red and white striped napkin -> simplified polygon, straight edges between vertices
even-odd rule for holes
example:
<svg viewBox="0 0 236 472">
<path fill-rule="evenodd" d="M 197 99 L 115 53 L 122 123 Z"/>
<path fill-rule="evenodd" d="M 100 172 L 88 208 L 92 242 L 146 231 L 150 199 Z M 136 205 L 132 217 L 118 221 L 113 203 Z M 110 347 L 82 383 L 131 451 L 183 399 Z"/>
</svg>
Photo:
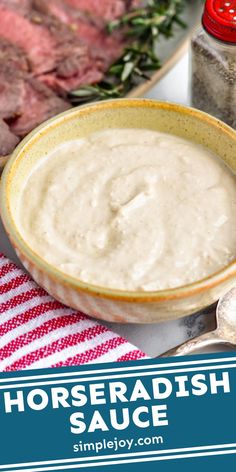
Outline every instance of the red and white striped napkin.
<svg viewBox="0 0 236 472">
<path fill-rule="evenodd" d="M 134 360 L 144 358 L 145 354 L 118 335 L 84 314 L 64 306 L 50 296 L 41 288 L 24 272 L 0 253 L 0 371 L 7 371 L 53 367 L 72 366 L 87 363 L 99 363 Z"/>
</svg>

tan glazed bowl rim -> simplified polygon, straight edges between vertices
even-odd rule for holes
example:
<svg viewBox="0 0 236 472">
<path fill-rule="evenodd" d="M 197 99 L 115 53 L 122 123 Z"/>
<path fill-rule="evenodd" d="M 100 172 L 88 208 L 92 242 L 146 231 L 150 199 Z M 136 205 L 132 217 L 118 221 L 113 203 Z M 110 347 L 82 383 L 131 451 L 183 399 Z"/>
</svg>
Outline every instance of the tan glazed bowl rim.
<svg viewBox="0 0 236 472">
<path fill-rule="evenodd" d="M 66 274 L 47 262 L 32 250 L 28 244 L 22 237 L 18 229 L 10 208 L 10 196 L 12 189 L 11 183 L 20 161 L 29 152 L 32 145 L 43 135 L 54 128 L 59 126 L 65 120 L 69 120 L 73 117 L 86 115 L 101 110 L 119 109 L 124 107 L 151 108 L 156 108 L 164 110 L 168 112 L 173 112 L 203 121 L 216 130 L 219 134 L 223 133 L 228 135 L 236 147 L 236 132 L 225 124 L 207 114 L 197 110 L 180 105 L 171 103 L 145 99 L 116 99 L 78 107 L 63 113 L 49 120 L 38 127 L 25 138 L 16 148 L 8 162 L 4 170 L 1 181 L 0 196 L 0 206 L 2 219 L 7 232 L 10 236 L 13 245 L 17 248 L 36 266 L 44 273 L 48 275 L 53 279 L 59 281 L 63 286 L 87 293 L 94 296 L 127 302 L 141 303 L 158 302 L 172 300 L 182 299 L 205 292 L 210 289 L 222 283 L 236 274 L 236 259 L 221 270 L 203 279 L 193 283 L 179 287 L 164 290 L 147 292 L 139 291 L 127 291 L 108 288 L 84 282 L 75 277 Z"/>
</svg>

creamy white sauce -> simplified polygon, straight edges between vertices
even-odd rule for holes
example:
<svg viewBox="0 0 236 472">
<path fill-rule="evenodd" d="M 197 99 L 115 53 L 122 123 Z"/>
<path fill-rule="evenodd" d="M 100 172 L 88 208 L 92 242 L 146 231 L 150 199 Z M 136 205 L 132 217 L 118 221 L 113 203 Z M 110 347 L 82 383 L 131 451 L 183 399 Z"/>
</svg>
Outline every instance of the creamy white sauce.
<svg viewBox="0 0 236 472">
<path fill-rule="evenodd" d="M 90 135 L 88 138 L 69 142 L 57 148 L 52 154 L 42 159 L 29 178 L 19 200 L 19 222 L 23 236 L 33 250 L 50 263 L 64 272 L 77 277 L 85 282 L 118 289 L 151 291 L 184 285 L 203 278 L 219 270 L 236 256 L 236 179 L 224 164 L 207 150 L 191 142 L 169 135 L 153 131 L 137 129 L 111 129 Z"/>
</svg>

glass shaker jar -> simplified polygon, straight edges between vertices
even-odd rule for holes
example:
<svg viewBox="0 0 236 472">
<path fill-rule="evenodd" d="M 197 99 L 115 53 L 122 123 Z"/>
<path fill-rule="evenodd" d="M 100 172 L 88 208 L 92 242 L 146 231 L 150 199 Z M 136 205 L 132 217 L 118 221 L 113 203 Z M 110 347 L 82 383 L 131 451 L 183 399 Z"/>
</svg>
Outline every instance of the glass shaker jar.
<svg viewBox="0 0 236 472">
<path fill-rule="evenodd" d="M 229 125 L 236 129 L 236 0 L 232 1 L 222 0 L 207 0 L 202 19 L 202 26 L 195 34 L 192 39 L 191 46 L 191 105 L 206 112 L 211 114 L 224 121 Z"/>
</svg>

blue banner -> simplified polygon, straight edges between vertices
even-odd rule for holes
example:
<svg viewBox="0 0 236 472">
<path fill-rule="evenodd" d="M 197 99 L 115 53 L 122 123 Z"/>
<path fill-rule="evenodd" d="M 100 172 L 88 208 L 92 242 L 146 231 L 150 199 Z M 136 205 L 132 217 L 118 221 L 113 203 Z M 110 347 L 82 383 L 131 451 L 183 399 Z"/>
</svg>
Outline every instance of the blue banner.
<svg viewBox="0 0 236 472">
<path fill-rule="evenodd" d="M 216 471 L 227 466 L 236 466 L 236 353 L 228 353 L 111 364 L 96 364 L 87 366 L 4 373 L 0 373 L 0 472 L 33 471 L 70 471 L 96 469 L 110 471 L 138 471 L 148 467 L 148 470 L 166 472 L 179 470 L 184 471 L 207 470 L 211 468 Z"/>
</svg>

